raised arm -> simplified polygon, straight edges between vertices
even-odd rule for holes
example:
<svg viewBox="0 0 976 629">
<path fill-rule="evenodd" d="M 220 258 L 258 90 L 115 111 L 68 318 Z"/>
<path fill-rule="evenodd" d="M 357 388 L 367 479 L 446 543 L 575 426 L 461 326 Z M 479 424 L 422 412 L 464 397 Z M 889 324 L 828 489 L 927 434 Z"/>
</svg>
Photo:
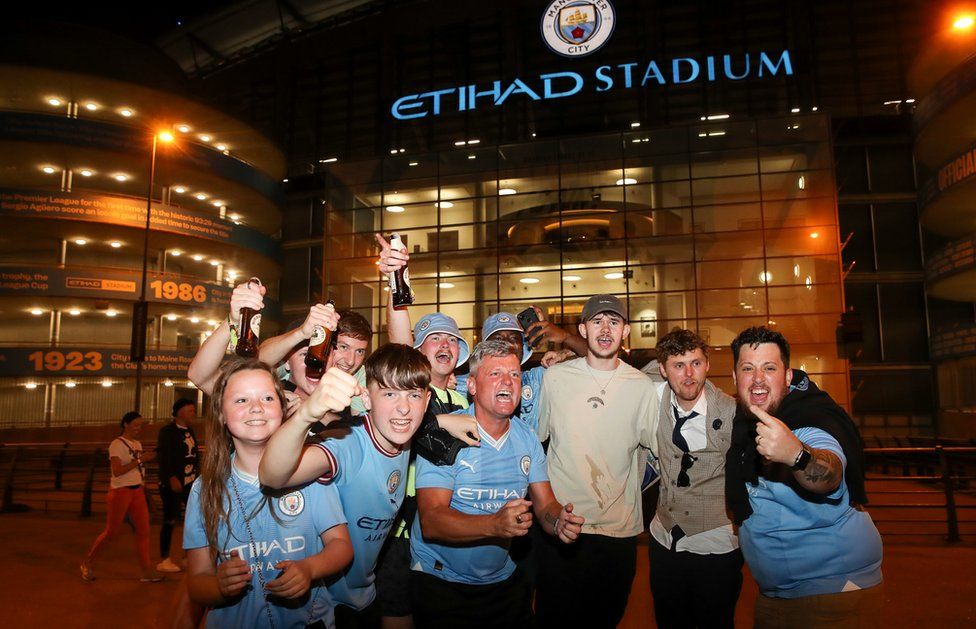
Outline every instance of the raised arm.
<svg viewBox="0 0 976 629">
<path fill-rule="evenodd" d="M 417 489 L 418 514 L 425 539 L 449 543 L 465 543 L 490 538 L 510 538 L 527 535 L 532 523 L 531 502 L 523 499 L 518 499 L 507 502 L 498 512 L 492 514 L 476 515 L 462 513 L 450 507 L 452 493 L 451 489 L 433 488 Z"/>
<path fill-rule="evenodd" d="M 331 460 L 324 450 L 316 446 L 303 446 L 310 424 L 324 419 L 329 412 L 337 413 L 349 406 L 352 397 L 361 393 L 358 381 L 353 376 L 333 367 L 327 371 L 311 396 L 305 400 L 296 412 L 275 431 L 265 448 L 259 468 L 259 477 L 262 484 L 275 488 L 289 487 L 306 483 L 333 472 Z"/>
<path fill-rule="evenodd" d="M 392 291 L 388 294 L 386 311 L 387 315 L 387 327 L 389 342 L 413 346 L 412 329 L 408 309 L 395 309 L 392 304 Z M 393 250 L 390 245 L 378 232 L 375 236 L 377 242 L 381 248 L 380 256 L 377 264 L 381 273 L 385 275 L 405 266 L 410 258 L 405 249 L 397 251 Z"/>
<path fill-rule="evenodd" d="M 582 337 L 572 334 L 548 321 L 543 311 L 536 306 L 532 306 L 540 320 L 530 326 L 525 332 L 527 338 L 533 338 L 533 346 L 538 345 L 540 341 L 545 340 L 564 345 L 578 356 L 584 356 L 587 350 L 586 341 Z"/>
<path fill-rule="evenodd" d="M 332 331 L 336 330 L 339 318 L 334 306 L 330 304 L 314 304 L 310 310 L 305 320 L 300 327 L 271 338 L 261 343 L 259 350 L 259 358 L 267 364 L 275 366 L 285 359 L 295 346 L 312 337 L 316 326 L 322 326 Z"/>
<path fill-rule="evenodd" d="M 757 424 L 757 452 L 770 461 L 784 464 L 791 468 L 800 459 L 800 455 L 804 450 L 809 452 L 810 456 L 805 466 L 801 469 L 794 469 L 792 473 L 798 484 L 808 491 L 819 494 L 829 494 L 836 490 L 839 486 L 844 474 L 843 465 L 839 457 L 832 450 L 812 448 L 803 443 L 783 422 L 755 406 L 751 406 L 750 411 L 760 420 Z"/>
<path fill-rule="evenodd" d="M 221 364 L 226 354 L 231 338 L 230 325 L 240 326 L 240 308 L 247 307 L 260 311 L 263 307 L 263 297 L 266 291 L 263 285 L 249 286 L 248 282 L 237 286 L 232 292 L 228 317 L 204 340 L 193 359 L 188 369 L 188 379 L 201 390 L 210 396 L 217 378 Z"/>
</svg>

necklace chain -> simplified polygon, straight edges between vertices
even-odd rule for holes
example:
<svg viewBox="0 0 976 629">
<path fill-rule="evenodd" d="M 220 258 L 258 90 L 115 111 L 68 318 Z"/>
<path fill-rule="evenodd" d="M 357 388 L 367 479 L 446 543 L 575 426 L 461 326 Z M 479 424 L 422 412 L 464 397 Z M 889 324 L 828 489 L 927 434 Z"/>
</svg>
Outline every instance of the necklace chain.
<svg viewBox="0 0 976 629">
<path fill-rule="evenodd" d="M 244 505 L 239 492 L 237 482 L 232 469 L 230 477 L 236 499 L 243 519 L 250 543 L 250 552 L 252 556 L 257 552 L 257 546 L 249 522 L 249 517 L 245 510 Z M 261 565 L 263 562 L 259 560 L 256 565 L 260 584 L 265 603 L 265 609 L 268 616 L 270 628 L 275 629 L 275 622 L 271 611 L 266 588 L 266 583 Z"/>
<path fill-rule="evenodd" d="M 600 391 L 601 395 L 606 395 L 606 390 L 609 386 L 615 377 L 617 372 L 616 366 L 612 372 L 610 377 L 605 384 L 600 382 L 596 377 L 592 369 L 588 363 L 584 363 L 588 372 L 591 377 L 601 390 Z"/>
</svg>

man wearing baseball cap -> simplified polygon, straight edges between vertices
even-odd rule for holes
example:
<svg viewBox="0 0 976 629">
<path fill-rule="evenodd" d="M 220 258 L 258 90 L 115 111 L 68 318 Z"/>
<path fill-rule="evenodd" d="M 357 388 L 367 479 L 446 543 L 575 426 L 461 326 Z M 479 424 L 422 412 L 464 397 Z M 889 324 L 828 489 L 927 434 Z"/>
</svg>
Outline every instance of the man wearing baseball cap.
<svg viewBox="0 0 976 629">
<path fill-rule="evenodd" d="M 626 307 L 616 296 L 605 294 L 591 297 L 583 308 L 579 331 L 587 343 L 586 355 L 551 367 L 546 371 L 538 403 L 539 440 L 549 440 L 548 469 L 555 496 L 561 503 L 570 502 L 585 520 L 577 545 L 560 547 L 541 536 L 537 536 L 539 570 L 536 601 L 537 621 L 541 627 L 563 626 L 615 627 L 623 617 L 636 567 L 636 537 L 642 531 L 641 482 L 649 450 L 657 452 L 656 434 L 659 418 L 659 400 L 653 383 L 645 374 L 621 361 L 617 355 L 630 330 Z"/>
</svg>

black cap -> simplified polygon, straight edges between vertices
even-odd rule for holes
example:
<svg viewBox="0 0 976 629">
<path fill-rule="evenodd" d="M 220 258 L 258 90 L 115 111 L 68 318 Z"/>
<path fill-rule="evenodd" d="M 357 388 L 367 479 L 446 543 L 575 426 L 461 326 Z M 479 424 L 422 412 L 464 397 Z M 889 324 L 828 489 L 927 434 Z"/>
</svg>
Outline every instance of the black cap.
<svg viewBox="0 0 976 629">
<path fill-rule="evenodd" d="M 625 322 L 628 320 L 627 310 L 618 297 L 608 294 L 601 294 L 591 297 L 584 306 L 581 319 L 583 323 L 603 312 L 612 312 L 617 314 L 623 318 Z"/>
</svg>

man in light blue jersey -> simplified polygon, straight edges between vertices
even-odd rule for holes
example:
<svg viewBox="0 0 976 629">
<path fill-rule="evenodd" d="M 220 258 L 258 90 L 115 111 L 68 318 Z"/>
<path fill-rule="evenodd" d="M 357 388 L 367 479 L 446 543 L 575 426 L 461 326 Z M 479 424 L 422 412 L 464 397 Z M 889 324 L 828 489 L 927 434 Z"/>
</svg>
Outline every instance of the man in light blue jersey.
<svg viewBox="0 0 976 629">
<path fill-rule="evenodd" d="M 489 316 L 483 323 L 481 339 L 486 340 L 495 339 L 504 341 L 512 345 L 514 350 L 520 357 L 520 364 L 524 365 L 532 356 L 532 347 L 544 339 L 565 344 L 569 348 L 559 352 L 547 353 L 542 365 L 522 371 L 519 404 L 516 415 L 534 431 L 538 429 L 538 396 L 542 386 L 542 379 L 547 367 L 577 355 L 585 355 L 586 348 L 585 339 L 570 334 L 546 320 L 541 310 L 533 306 L 539 320 L 531 325 L 528 331 L 524 330 L 517 317 L 507 312 L 500 312 Z M 466 396 L 469 375 L 457 376 L 457 392 Z"/>
<path fill-rule="evenodd" d="M 405 493 L 410 440 L 421 424 L 429 399 L 430 365 L 421 352 L 403 345 L 388 344 L 375 351 L 365 363 L 368 396 L 371 411 L 345 435 L 303 448 L 303 439 L 307 426 L 298 421 L 285 422 L 268 445 L 261 466 L 261 482 L 273 487 L 290 486 L 316 478 L 336 486 L 348 521 L 354 554 L 354 561 L 341 577 L 328 587 L 336 606 L 336 627 L 373 627 L 379 625 L 380 611 L 376 604 L 375 569 L 380 551 L 395 521 Z M 329 369 L 319 386 L 305 402 L 309 409 L 297 417 L 319 418 L 346 408 L 353 397 L 363 393 L 354 377 L 338 369 Z"/>
<path fill-rule="evenodd" d="M 462 450 L 452 466 L 437 466 L 418 458 L 416 482 L 419 518 L 414 520 L 411 535 L 412 572 L 410 585 L 416 623 L 425 627 L 482 626 L 487 618 L 496 626 L 521 627 L 532 624 L 531 588 L 508 554 L 510 539 L 526 535 L 536 517 L 546 532 L 569 544 L 578 537 L 584 519 L 574 514 L 572 504 L 561 505 L 553 495 L 546 470 L 546 459 L 536 434 L 520 421 L 513 421 L 521 378 L 520 357 L 509 343 L 491 339 L 477 345 L 470 358 L 469 388 L 474 404 L 463 412 L 476 417 L 481 446 Z"/>
</svg>

